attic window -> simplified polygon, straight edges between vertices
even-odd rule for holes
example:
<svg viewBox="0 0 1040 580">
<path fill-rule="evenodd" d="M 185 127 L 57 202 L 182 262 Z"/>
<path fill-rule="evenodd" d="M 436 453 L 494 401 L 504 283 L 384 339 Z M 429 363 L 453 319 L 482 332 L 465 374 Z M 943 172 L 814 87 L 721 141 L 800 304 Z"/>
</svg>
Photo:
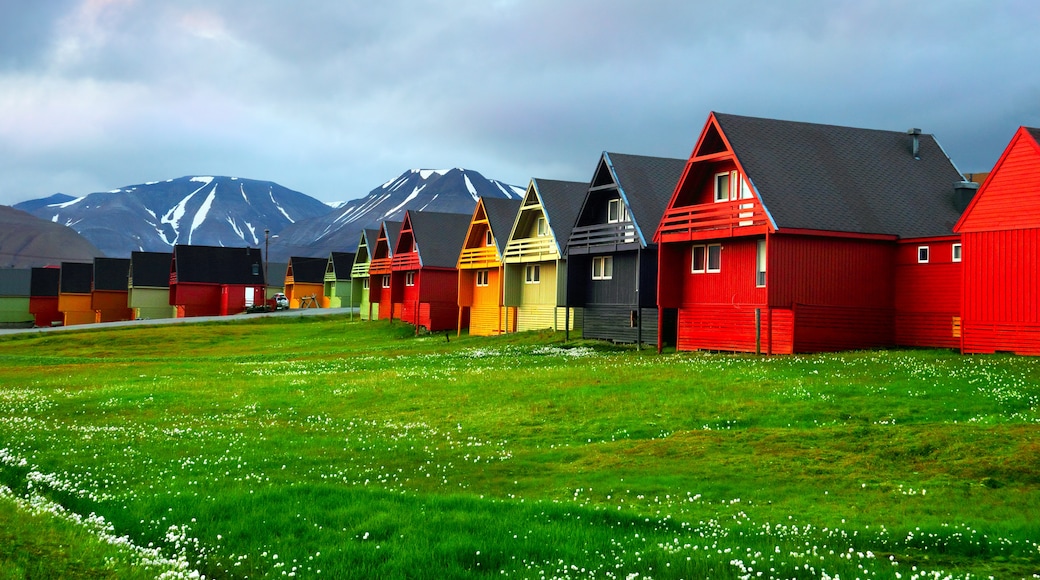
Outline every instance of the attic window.
<svg viewBox="0 0 1040 580">
<path fill-rule="evenodd" d="M 628 222 L 629 218 L 627 208 L 621 199 L 611 199 L 608 203 L 608 223 L 613 223 Z"/>
<path fill-rule="evenodd" d="M 494 239 L 492 233 L 490 229 L 488 229 L 485 233 L 485 246 L 493 246 L 494 244 Z"/>
<path fill-rule="evenodd" d="M 548 235 L 548 229 L 546 219 L 543 217 L 538 217 L 536 227 L 537 236 L 544 236 Z"/>
<path fill-rule="evenodd" d="M 960 243 L 956 243 L 952 245 L 952 262 L 961 262 L 962 256 L 962 248 Z"/>
<path fill-rule="evenodd" d="M 714 191 L 714 202 L 728 202 L 731 198 L 731 191 L 733 183 L 736 181 L 735 176 L 736 172 L 724 172 L 715 174 Z"/>
<path fill-rule="evenodd" d="M 917 263 L 929 263 L 929 246 L 919 246 L 917 250 Z"/>
<path fill-rule="evenodd" d="M 259 264 L 255 262 L 252 266 L 252 275 L 255 276 L 259 275 Z"/>
</svg>

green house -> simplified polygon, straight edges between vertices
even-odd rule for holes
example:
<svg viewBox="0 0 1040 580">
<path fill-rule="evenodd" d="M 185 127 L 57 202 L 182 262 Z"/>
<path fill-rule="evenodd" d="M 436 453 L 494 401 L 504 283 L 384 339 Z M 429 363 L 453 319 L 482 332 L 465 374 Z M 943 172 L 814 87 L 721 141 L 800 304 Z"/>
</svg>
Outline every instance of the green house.
<svg viewBox="0 0 1040 580">
<path fill-rule="evenodd" d="M 34 321 L 34 317 L 30 310 L 31 281 L 32 269 L 0 269 L 0 327 L 31 327 Z"/>
<path fill-rule="evenodd" d="M 355 257 L 355 253 L 341 252 L 331 252 L 327 264 L 324 280 L 324 295 L 330 308 L 354 307 L 350 299 L 352 295 L 351 272 Z"/>
<path fill-rule="evenodd" d="M 131 255 L 130 262 L 127 303 L 132 310 L 134 319 L 163 319 L 176 317 L 176 308 L 170 304 L 170 293 L 169 286 L 171 270 L 172 253 L 134 251 Z"/>
<path fill-rule="evenodd" d="M 351 304 L 358 304 L 361 319 L 368 320 L 371 314 L 369 295 L 369 267 L 371 260 L 371 254 L 375 247 L 380 231 L 377 227 L 376 229 L 365 229 L 361 234 L 351 270 Z"/>
</svg>

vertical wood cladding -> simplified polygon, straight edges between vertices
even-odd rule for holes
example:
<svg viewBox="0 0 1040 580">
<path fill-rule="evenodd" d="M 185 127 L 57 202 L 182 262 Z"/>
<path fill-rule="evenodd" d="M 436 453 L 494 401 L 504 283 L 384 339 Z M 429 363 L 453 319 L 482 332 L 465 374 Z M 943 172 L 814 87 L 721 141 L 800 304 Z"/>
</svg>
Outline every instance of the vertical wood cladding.
<svg viewBox="0 0 1040 580">
<path fill-rule="evenodd" d="M 796 304 L 887 309 L 893 308 L 894 282 L 892 274 L 895 254 L 895 242 L 831 237 L 773 235 L 769 240 L 767 273 L 768 285 L 768 302 L 771 307 L 789 308 Z"/>
<path fill-rule="evenodd" d="M 897 291 L 895 295 L 895 345 L 902 346 L 959 348 L 961 339 L 953 335 L 954 319 L 961 316 L 961 286 L 962 262 L 953 262 L 953 245 L 961 241 L 957 238 L 923 241 L 912 240 L 898 244 L 895 273 Z M 922 246 L 927 246 L 929 256 L 928 263 L 919 263 L 917 250 Z"/>
<path fill-rule="evenodd" d="M 656 345 L 657 339 L 657 308 L 642 308 L 637 311 L 634 307 L 621 305 L 587 305 L 583 310 L 583 322 L 582 334 L 584 338 L 608 340 L 621 343 L 636 343 L 640 336 L 643 344 Z M 637 325 L 639 320 L 636 316 L 642 316 L 642 325 L 641 332 Z"/>
<path fill-rule="evenodd" d="M 964 277 L 963 348 L 965 352 L 980 353 L 1007 351 L 1023 354 L 1040 354 L 1040 275 L 1040 228 L 968 233 L 964 234 Z"/>
</svg>

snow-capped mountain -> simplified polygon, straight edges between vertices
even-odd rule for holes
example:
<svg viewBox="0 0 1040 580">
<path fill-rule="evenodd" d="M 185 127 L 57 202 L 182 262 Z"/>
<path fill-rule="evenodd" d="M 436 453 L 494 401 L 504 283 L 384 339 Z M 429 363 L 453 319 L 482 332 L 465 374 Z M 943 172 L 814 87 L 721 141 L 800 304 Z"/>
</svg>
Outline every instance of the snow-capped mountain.
<svg viewBox="0 0 1040 580">
<path fill-rule="evenodd" d="M 271 259 L 279 259 L 293 255 L 323 256 L 332 251 L 351 251 L 355 249 L 362 229 L 374 226 L 385 220 L 400 221 L 407 209 L 462 213 L 471 213 L 480 196 L 519 199 L 526 193 L 524 188 L 485 178 L 479 172 L 458 168 L 440 170 L 412 169 L 374 189 L 365 197 L 352 200 L 331 212 L 319 217 L 299 221 L 281 231 L 278 241 L 271 244 Z"/>
<path fill-rule="evenodd" d="M 229 246 L 258 246 L 264 244 L 264 229 L 276 234 L 294 222 L 326 214 L 331 208 L 320 201 L 272 182 L 231 177 L 190 176 L 159 182 L 151 182 L 49 204 L 34 200 L 15 205 L 42 219 L 71 227 L 91 242 L 109 257 L 128 257 L 132 251 L 169 251 L 174 244 Z"/>
</svg>

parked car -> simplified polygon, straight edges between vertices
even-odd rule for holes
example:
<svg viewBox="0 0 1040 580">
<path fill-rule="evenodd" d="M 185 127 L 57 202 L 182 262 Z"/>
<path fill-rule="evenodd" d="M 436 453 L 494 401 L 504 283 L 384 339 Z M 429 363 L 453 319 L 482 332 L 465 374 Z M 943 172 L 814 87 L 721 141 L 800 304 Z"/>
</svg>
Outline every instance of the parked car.
<svg viewBox="0 0 1040 580">
<path fill-rule="evenodd" d="M 277 293 L 273 296 L 272 300 L 275 310 L 281 310 L 289 308 L 289 302 L 286 295 L 283 293 Z"/>
</svg>

